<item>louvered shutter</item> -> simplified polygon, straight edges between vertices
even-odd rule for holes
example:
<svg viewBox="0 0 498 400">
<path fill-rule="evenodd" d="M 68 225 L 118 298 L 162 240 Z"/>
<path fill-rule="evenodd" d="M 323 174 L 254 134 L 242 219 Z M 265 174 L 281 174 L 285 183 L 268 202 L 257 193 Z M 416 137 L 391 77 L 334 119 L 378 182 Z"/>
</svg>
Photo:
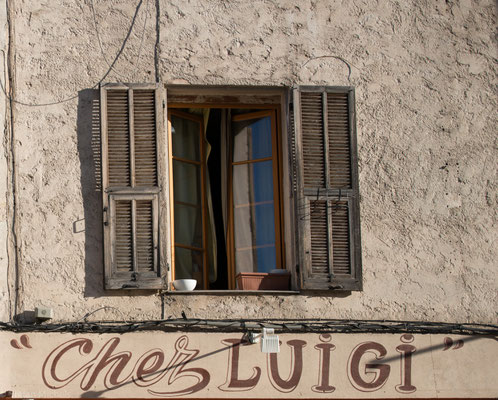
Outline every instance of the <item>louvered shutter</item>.
<svg viewBox="0 0 498 400">
<path fill-rule="evenodd" d="M 157 85 L 131 85 L 109 84 L 101 88 L 102 175 L 103 199 L 105 289 L 160 289 L 166 287 L 168 256 L 167 246 L 162 242 L 168 237 L 168 222 L 169 212 L 167 198 L 167 144 L 165 138 L 164 120 L 165 98 L 163 91 Z"/>
<path fill-rule="evenodd" d="M 295 165 L 294 179 L 297 226 L 297 239 L 302 288 L 313 290 L 361 290 L 362 286 L 357 159 L 354 107 L 354 91 L 349 88 L 328 88 L 302 87 L 293 91 L 293 141 Z"/>
</svg>

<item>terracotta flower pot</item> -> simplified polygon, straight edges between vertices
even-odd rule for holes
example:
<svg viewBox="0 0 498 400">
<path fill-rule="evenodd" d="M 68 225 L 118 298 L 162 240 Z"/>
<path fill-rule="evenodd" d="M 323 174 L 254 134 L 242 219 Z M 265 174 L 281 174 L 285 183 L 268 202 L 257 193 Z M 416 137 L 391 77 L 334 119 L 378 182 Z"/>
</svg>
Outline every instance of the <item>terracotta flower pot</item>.
<svg viewBox="0 0 498 400">
<path fill-rule="evenodd" d="M 290 282 L 290 273 L 280 273 L 276 274 L 270 273 L 254 273 L 247 272 L 243 273 L 240 273 L 236 275 L 237 286 L 239 290 L 289 290 Z"/>
</svg>

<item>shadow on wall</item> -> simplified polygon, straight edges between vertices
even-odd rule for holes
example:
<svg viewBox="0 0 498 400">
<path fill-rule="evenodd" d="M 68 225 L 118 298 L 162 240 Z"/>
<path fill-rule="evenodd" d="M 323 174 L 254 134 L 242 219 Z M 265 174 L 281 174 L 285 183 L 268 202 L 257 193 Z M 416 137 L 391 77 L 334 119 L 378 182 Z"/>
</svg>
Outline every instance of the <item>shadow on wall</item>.
<svg viewBox="0 0 498 400">
<path fill-rule="evenodd" d="M 85 297 L 99 297 L 105 295 L 103 284 L 103 251 L 102 228 L 101 172 L 100 161 L 100 106 L 99 89 L 86 89 L 79 92 L 77 119 L 78 152 L 80 160 L 82 197 L 84 204 L 85 255 Z M 75 230 L 80 228 L 74 226 Z"/>
</svg>

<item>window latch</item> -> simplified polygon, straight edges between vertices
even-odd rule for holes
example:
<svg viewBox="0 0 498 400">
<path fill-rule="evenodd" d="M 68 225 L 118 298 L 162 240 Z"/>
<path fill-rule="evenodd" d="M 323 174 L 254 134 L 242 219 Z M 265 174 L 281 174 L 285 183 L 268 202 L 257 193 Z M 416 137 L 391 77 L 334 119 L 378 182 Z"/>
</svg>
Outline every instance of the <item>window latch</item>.
<svg viewBox="0 0 498 400">
<path fill-rule="evenodd" d="M 138 284 L 123 284 L 122 286 L 122 290 L 123 289 L 138 288 L 139 287 Z"/>
<path fill-rule="evenodd" d="M 139 288 L 139 284 L 133 282 L 137 282 L 137 274 L 136 272 L 132 272 L 131 274 L 130 281 L 129 283 L 126 283 L 122 285 L 122 289 Z"/>
</svg>

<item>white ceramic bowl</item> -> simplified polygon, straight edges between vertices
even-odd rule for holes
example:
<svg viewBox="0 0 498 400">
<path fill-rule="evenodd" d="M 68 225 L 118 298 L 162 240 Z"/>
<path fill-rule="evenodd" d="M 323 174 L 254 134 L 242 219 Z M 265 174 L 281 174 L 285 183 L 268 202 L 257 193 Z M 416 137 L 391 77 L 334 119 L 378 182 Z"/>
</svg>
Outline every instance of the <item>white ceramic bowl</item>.
<svg viewBox="0 0 498 400">
<path fill-rule="evenodd" d="M 195 279 L 178 279 L 180 280 L 175 280 L 172 282 L 174 287 L 177 291 L 192 291 L 195 289 L 197 282 Z"/>
</svg>

